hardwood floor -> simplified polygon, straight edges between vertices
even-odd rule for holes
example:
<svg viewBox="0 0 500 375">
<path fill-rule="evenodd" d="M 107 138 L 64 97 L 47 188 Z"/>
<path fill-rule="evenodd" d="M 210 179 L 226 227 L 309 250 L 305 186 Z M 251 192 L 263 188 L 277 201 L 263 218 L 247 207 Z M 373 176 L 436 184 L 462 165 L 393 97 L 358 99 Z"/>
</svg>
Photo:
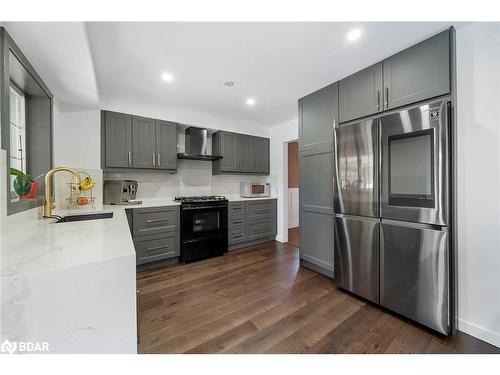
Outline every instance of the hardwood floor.
<svg viewBox="0 0 500 375">
<path fill-rule="evenodd" d="M 299 227 L 294 227 L 296 228 L 292 228 L 288 229 L 288 244 L 293 245 L 291 246 L 299 247 L 300 245 L 300 234 Z"/>
<path fill-rule="evenodd" d="M 141 315 L 139 353 L 500 353 L 499 349 L 463 333 L 448 338 L 442 337 L 340 290 L 336 289 L 331 280 L 312 271 L 299 266 L 298 249 L 290 245 L 271 242 L 233 252 L 228 255 L 186 265 L 174 265 L 138 273 L 137 281 L 138 287 L 141 292 L 140 307 Z"/>
</svg>

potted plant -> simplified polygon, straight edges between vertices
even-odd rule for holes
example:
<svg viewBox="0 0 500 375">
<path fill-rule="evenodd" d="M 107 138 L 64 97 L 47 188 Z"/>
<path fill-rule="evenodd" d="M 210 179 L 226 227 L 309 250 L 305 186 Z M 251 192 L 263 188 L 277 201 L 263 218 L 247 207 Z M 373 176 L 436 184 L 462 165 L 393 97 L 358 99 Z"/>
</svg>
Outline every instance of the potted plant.
<svg viewBox="0 0 500 375">
<path fill-rule="evenodd" d="M 36 180 L 43 175 L 39 176 L 33 180 L 30 175 L 26 175 L 21 171 L 15 168 L 10 168 L 10 174 L 16 176 L 13 185 L 14 190 L 21 200 L 26 199 L 31 199 L 35 198 L 38 191 L 39 185 Z"/>
</svg>

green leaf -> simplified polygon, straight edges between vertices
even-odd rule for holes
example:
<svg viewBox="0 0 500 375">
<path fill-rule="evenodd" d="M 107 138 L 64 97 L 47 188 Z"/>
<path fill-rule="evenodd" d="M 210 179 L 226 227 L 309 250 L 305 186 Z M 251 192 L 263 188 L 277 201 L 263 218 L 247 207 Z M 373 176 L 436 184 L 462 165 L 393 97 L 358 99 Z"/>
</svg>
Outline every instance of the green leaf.
<svg viewBox="0 0 500 375">
<path fill-rule="evenodd" d="M 10 168 L 10 174 L 16 176 L 25 176 L 25 174 L 21 171 L 15 168 Z"/>
</svg>

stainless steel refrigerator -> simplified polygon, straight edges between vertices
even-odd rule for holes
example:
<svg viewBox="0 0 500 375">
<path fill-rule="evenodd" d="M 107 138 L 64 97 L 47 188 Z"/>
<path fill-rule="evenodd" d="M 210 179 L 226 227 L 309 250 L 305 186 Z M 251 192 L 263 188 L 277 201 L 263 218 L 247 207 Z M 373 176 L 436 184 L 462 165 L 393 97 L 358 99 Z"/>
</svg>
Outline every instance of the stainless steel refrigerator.
<svg viewBox="0 0 500 375">
<path fill-rule="evenodd" d="M 335 277 L 339 286 L 354 293 L 444 334 L 449 332 L 450 321 L 449 210 L 449 152 L 450 110 L 449 101 L 442 100 L 423 104 L 366 121 L 342 126 L 335 131 L 336 160 L 335 219 L 336 230 Z"/>
</svg>

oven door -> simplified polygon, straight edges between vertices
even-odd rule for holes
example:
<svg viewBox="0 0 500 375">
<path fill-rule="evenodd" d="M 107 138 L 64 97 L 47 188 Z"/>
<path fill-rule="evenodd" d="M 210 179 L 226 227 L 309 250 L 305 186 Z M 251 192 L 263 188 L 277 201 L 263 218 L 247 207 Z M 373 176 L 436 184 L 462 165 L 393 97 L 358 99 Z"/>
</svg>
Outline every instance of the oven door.
<svg viewBox="0 0 500 375">
<path fill-rule="evenodd" d="M 381 154 L 382 167 L 381 172 L 381 218 L 425 223 L 437 225 L 447 225 L 448 213 L 449 133 L 449 101 L 438 101 L 390 114 L 380 118 Z"/>
<path fill-rule="evenodd" d="M 203 238 L 218 235 L 227 235 L 227 206 L 225 207 L 182 207 L 181 230 L 181 240 Z"/>
</svg>

